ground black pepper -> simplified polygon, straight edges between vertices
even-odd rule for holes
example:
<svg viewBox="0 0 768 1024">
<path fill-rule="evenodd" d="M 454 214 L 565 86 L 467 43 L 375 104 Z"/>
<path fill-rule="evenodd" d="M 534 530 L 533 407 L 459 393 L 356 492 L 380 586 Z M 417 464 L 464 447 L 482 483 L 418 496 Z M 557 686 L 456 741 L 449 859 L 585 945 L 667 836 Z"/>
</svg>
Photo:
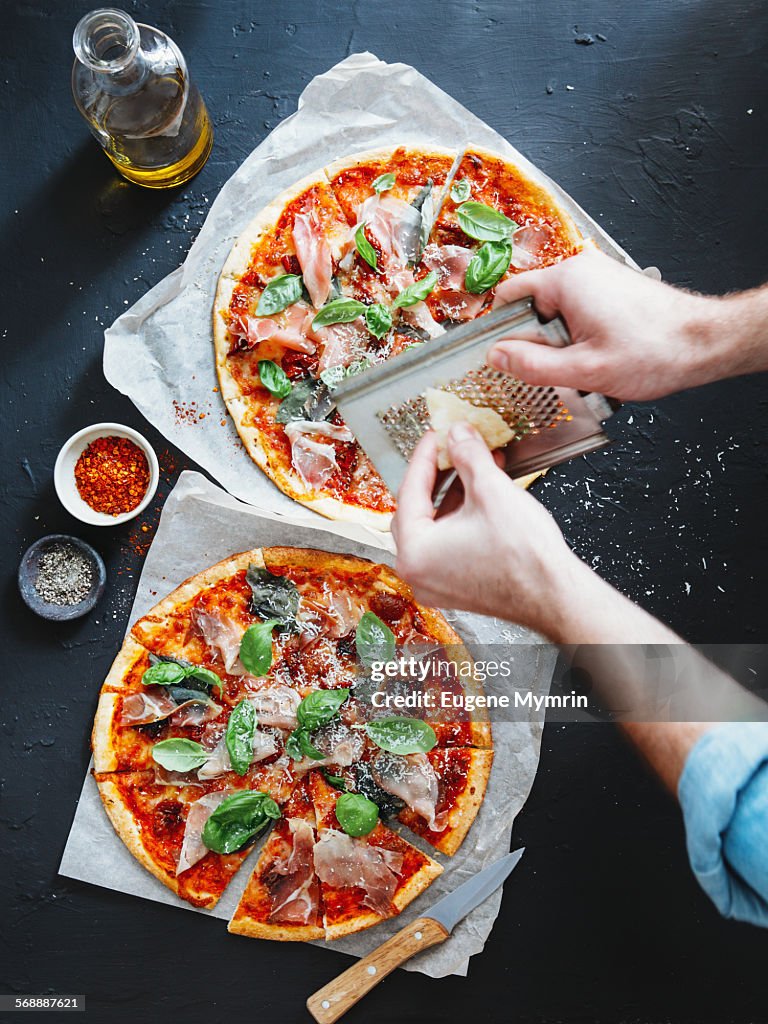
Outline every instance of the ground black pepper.
<svg viewBox="0 0 768 1024">
<path fill-rule="evenodd" d="M 70 544 L 56 543 L 42 553 L 34 586 L 41 598 L 48 603 L 62 606 L 76 604 L 85 598 L 91 590 L 94 574 L 91 562 L 83 552 Z"/>
</svg>

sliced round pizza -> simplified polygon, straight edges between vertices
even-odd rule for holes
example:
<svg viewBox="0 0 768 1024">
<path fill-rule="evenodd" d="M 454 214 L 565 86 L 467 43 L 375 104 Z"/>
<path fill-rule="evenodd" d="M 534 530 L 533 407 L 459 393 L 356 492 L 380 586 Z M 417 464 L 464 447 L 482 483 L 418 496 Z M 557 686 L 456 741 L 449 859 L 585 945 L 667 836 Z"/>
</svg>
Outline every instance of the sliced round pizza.
<svg viewBox="0 0 768 1024">
<path fill-rule="evenodd" d="M 371 924 L 402 909 L 441 868 L 384 824 L 389 819 L 406 825 L 442 852 L 454 853 L 480 807 L 492 759 L 490 723 L 459 711 L 431 715 L 428 708 L 436 692 L 478 694 L 469 653 L 441 614 L 417 604 L 408 586 L 387 566 L 352 556 L 309 549 L 271 546 L 237 554 L 189 578 L 134 624 L 102 687 L 92 735 L 95 780 L 114 827 L 134 856 L 164 884 L 197 907 L 212 907 L 262 834 L 272 829 L 231 926 L 234 932 L 282 939 L 331 938 Z M 415 678 L 379 671 L 398 659 L 420 666 Z M 424 706 L 402 708 L 395 699 L 407 692 Z M 340 882 L 353 876 L 363 883 Z"/>
<path fill-rule="evenodd" d="M 428 344 L 452 326 L 480 316 L 491 307 L 496 283 L 521 270 L 548 265 L 579 251 L 583 240 L 557 197 L 505 158 L 473 146 L 460 154 L 451 150 L 405 146 L 373 150 L 339 160 L 287 189 L 259 213 L 237 241 L 222 271 L 214 305 L 214 344 L 222 394 L 250 456 L 286 495 L 331 518 L 352 520 L 385 530 L 395 507 L 394 499 L 336 410 L 333 392 L 342 380 L 416 345 Z"/>
</svg>

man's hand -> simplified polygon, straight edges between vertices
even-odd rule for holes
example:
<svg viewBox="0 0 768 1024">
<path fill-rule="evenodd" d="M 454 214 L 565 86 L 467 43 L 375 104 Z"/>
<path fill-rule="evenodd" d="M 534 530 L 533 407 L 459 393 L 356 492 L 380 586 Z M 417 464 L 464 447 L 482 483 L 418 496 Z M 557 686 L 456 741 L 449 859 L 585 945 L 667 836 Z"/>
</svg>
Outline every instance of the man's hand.
<svg viewBox="0 0 768 1024">
<path fill-rule="evenodd" d="M 764 325 L 768 310 L 768 292 L 764 289 L 725 299 L 692 294 L 648 278 L 589 248 L 580 254 L 548 268 L 521 273 L 502 283 L 496 291 L 495 307 L 531 295 L 541 316 L 547 320 L 559 314 L 565 321 L 575 344 L 561 349 L 548 346 L 536 332 L 496 344 L 489 352 L 488 363 L 527 382 L 595 391 L 623 400 L 649 400 L 725 377 L 766 368 L 768 361 L 768 332 Z"/>
<path fill-rule="evenodd" d="M 436 520 L 431 498 L 437 474 L 435 434 L 425 434 L 415 452 L 398 496 L 398 508 L 392 528 L 398 548 L 397 571 L 412 584 L 418 600 L 426 605 L 459 608 L 503 617 L 548 633 L 563 596 L 568 593 L 573 570 L 585 569 L 567 547 L 554 520 L 542 506 L 499 469 L 480 435 L 468 423 L 453 426 L 448 441 L 450 454 L 464 489 L 463 504 L 445 516 Z"/>
</svg>

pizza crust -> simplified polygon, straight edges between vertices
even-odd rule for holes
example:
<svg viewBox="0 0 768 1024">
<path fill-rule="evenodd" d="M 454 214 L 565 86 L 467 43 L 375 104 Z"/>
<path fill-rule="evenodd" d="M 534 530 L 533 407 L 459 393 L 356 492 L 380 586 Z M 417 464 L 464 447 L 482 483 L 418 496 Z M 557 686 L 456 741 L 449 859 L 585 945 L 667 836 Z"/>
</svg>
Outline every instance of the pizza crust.
<svg viewBox="0 0 768 1024">
<path fill-rule="evenodd" d="M 179 885 L 177 877 L 154 859 L 146 849 L 142 841 L 140 827 L 126 803 L 115 780 L 108 775 L 94 774 L 103 805 L 117 834 L 133 856 L 156 878 L 172 891 L 178 895 Z M 215 895 L 201 895 L 198 899 L 190 900 L 197 906 L 210 910 L 217 902 L 219 897 Z"/>
<path fill-rule="evenodd" d="M 582 248 L 584 240 L 570 214 L 563 208 L 555 195 L 541 184 L 532 178 L 529 173 L 507 156 L 487 149 L 478 145 L 470 143 L 466 147 L 462 156 L 462 160 L 468 155 L 474 155 L 485 161 L 499 162 L 524 181 L 531 195 L 542 206 L 546 207 L 556 215 L 560 221 L 563 233 L 569 242 L 576 248 Z"/>
<path fill-rule="evenodd" d="M 91 736 L 95 772 L 108 772 L 116 770 L 118 766 L 118 750 L 114 743 L 116 720 L 122 694 L 128 692 L 129 688 L 126 683 L 126 678 L 138 662 L 147 656 L 147 650 L 129 635 L 124 641 L 116 657 L 102 686 L 99 698 Z"/>
<path fill-rule="evenodd" d="M 425 863 L 395 894 L 392 903 L 398 914 L 426 889 L 443 870 L 441 865 L 424 854 Z M 336 924 L 325 924 L 325 938 L 330 941 L 364 930 L 390 918 L 383 918 L 367 909 L 362 913 L 354 918 L 343 921 Z"/>
<path fill-rule="evenodd" d="M 323 927 L 311 925 L 290 927 L 256 921 L 237 911 L 227 925 L 227 929 L 230 933 L 255 938 L 277 941 L 309 941 L 328 938 Z"/>
<path fill-rule="evenodd" d="M 473 749 L 471 753 L 470 765 L 465 788 L 449 813 L 446 826 L 442 833 L 431 833 L 428 840 L 438 851 L 450 856 L 455 854 L 463 842 L 478 813 L 484 797 L 490 775 L 494 754 L 493 750 Z M 398 818 L 418 835 L 427 831 L 425 824 L 423 829 L 418 826 L 424 820 L 410 813 Z"/>
<path fill-rule="evenodd" d="M 199 572 L 184 581 L 133 625 L 131 632 L 133 638 L 146 645 L 150 645 L 155 636 L 163 628 L 165 620 L 176 612 L 178 608 L 194 598 L 203 590 L 231 577 L 251 564 L 264 568 L 262 549 L 255 548 L 222 560 L 214 565 Z"/>
<path fill-rule="evenodd" d="M 459 154 L 457 150 L 436 145 L 430 145 L 429 149 L 417 146 L 399 145 L 395 146 L 380 147 L 357 152 L 338 159 L 325 166 L 324 172 L 329 182 L 345 172 L 365 164 L 385 163 L 391 161 L 392 155 L 398 150 L 402 150 L 406 157 L 412 157 L 417 160 L 438 157 L 448 157 L 453 163 Z"/>
</svg>

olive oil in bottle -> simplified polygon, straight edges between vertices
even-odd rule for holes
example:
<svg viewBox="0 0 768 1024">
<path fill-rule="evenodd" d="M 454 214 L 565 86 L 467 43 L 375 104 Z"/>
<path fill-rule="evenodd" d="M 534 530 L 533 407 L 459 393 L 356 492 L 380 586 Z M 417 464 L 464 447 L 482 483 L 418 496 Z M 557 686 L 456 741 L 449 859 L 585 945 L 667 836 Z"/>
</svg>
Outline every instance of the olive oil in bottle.
<svg viewBox="0 0 768 1024">
<path fill-rule="evenodd" d="M 72 89 L 76 104 L 95 137 L 117 169 L 128 180 L 149 188 L 164 188 L 180 185 L 194 176 L 204 165 L 212 148 L 213 134 L 205 104 L 189 76 L 184 58 L 172 40 L 158 29 L 136 22 L 122 10 L 104 8 L 85 15 L 74 30 L 73 44 L 76 57 L 72 74 Z"/>
</svg>

